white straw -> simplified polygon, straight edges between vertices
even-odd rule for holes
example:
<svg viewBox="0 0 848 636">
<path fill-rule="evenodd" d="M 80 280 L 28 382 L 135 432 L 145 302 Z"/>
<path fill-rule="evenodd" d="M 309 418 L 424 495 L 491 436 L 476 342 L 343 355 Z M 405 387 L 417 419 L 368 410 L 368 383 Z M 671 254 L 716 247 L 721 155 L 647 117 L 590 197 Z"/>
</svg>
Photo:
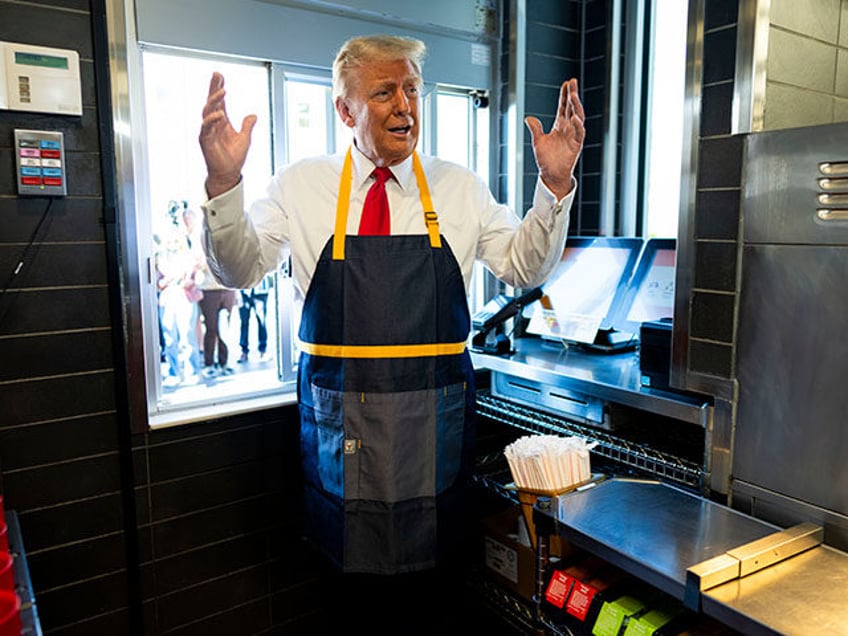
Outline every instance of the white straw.
<svg viewBox="0 0 848 636">
<path fill-rule="evenodd" d="M 551 435 L 529 435 L 518 439 L 506 447 L 504 451 L 514 482 L 518 488 L 547 491 L 563 491 L 587 481 L 591 475 L 589 450 L 594 447 L 595 443 L 588 444 L 583 438 Z"/>
</svg>

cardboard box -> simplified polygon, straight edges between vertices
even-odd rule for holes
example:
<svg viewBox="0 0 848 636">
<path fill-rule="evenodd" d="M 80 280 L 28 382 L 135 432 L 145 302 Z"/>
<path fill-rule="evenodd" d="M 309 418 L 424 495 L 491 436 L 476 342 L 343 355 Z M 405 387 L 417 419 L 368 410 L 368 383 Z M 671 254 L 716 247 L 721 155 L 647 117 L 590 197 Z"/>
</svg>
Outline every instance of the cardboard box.
<svg viewBox="0 0 848 636">
<path fill-rule="evenodd" d="M 484 566 L 486 571 L 492 578 L 506 589 L 531 602 L 535 592 L 535 552 L 528 543 L 524 544 L 519 541 L 519 519 L 523 523 L 519 509 L 508 509 L 483 519 Z"/>
</svg>

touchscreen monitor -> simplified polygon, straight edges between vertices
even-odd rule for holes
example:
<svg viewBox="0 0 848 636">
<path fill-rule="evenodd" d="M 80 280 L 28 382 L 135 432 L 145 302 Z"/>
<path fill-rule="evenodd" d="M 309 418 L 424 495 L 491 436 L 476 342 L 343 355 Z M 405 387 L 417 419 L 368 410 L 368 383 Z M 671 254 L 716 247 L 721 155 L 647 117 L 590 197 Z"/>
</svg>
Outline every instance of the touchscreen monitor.
<svg viewBox="0 0 848 636">
<path fill-rule="evenodd" d="M 639 334 L 641 323 L 673 318 L 674 310 L 674 293 L 676 254 L 676 238 L 653 238 L 646 241 L 644 249 L 621 305 L 620 312 L 614 321 L 616 330 Z"/>
<path fill-rule="evenodd" d="M 599 330 L 611 329 L 620 302 L 641 250 L 643 242 L 642 238 L 572 237 L 567 240 L 565 249 L 558 265 L 542 288 L 544 295 L 539 303 L 533 303 L 533 311 L 526 331 L 545 337 L 584 343 L 593 343 Z"/>
</svg>

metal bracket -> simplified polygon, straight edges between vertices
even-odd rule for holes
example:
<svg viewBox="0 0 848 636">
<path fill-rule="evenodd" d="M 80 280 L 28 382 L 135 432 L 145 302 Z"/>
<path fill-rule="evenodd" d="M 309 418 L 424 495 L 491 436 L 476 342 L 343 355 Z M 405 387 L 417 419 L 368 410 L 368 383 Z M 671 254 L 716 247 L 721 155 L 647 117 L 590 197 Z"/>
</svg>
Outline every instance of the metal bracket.
<svg viewBox="0 0 848 636">
<path fill-rule="evenodd" d="M 711 588 L 760 570 L 821 544 L 823 540 L 823 528 L 812 523 L 805 522 L 738 547 L 688 568 L 686 572 L 686 585 L 684 595 L 684 604 L 695 612 L 700 610 L 700 594 Z"/>
</svg>

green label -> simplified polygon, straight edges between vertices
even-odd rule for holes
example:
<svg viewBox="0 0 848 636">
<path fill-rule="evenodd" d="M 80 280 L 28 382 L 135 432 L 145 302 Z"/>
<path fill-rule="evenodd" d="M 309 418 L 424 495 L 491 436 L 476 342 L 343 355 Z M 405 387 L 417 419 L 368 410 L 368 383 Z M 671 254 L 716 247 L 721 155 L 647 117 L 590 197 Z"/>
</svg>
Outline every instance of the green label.
<svg viewBox="0 0 848 636">
<path fill-rule="evenodd" d="M 68 58 L 41 54 L 21 52 L 15 52 L 15 61 L 17 64 L 42 67 L 64 69 L 68 70 Z"/>
</svg>

